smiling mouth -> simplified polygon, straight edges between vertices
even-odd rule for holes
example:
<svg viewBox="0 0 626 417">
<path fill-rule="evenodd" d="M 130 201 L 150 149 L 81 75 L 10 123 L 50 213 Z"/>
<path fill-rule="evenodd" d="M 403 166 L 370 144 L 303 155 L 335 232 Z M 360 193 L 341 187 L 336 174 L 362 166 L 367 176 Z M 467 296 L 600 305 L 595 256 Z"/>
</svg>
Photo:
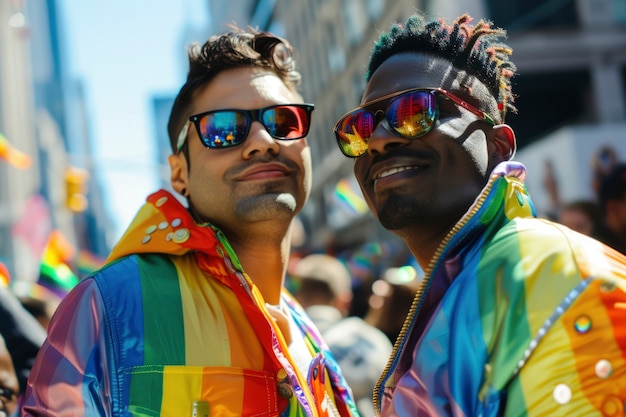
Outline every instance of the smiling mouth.
<svg viewBox="0 0 626 417">
<path fill-rule="evenodd" d="M 401 172 L 411 170 L 418 170 L 423 169 L 423 167 L 413 166 L 404 166 L 400 167 L 396 167 L 385 170 L 378 174 L 374 179 L 375 180 L 381 179 L 398 173 Z"/>
<path fill-rule="evenodd" d="M 246 170 L 239 174 L 239 180 L 244 181 L 262 180 L 267 179 L 283 178 L 288 177 L 291 173 L 286 167 L 280 164 L 272 163 L 260 163 Z"/>
</svg>

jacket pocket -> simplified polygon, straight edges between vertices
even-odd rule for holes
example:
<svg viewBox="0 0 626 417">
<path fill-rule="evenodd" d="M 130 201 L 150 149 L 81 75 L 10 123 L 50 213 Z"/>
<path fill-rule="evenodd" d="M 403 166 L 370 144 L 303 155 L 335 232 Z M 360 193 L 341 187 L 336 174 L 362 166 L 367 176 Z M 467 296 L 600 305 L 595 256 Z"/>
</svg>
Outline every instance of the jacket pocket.
<svg viewBox="0 0 626 417">
<path fill-rule="evenodd" d="M 167 416 L 177 417 L 192 416 L 194 401 L 204 401 L 208 403 L 209 415 L 230 416 L 251 416 L 266 417 L 279 415 L 277 399 L 277 382 L 275 376 L 268 372 L 240 368 L 226 367 L 180 366 L 137 366 L 130 371 L 131 377 L 128 411 L 134 416 Z"/>
</svg>

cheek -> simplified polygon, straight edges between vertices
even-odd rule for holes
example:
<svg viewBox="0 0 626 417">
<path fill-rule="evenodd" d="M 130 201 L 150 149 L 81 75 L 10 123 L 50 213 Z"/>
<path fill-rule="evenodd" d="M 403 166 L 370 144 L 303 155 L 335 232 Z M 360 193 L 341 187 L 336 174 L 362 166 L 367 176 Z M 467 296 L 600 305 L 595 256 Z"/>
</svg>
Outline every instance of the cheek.
<svg viewBox="0 0 626 417">
<path fill-rule="evenodd" d="M 368 169 L 364 168 L 366 156 L 355 160 L 353 169 L 354 175 L 360 187 L 361 193 L 371 210 L 373 205 L 367 192 L 363 184 L 362 180 L 365 176 L 360 173 L 366 173 Z M 376 214 L 375 210 L 372 211 Z"/>
<path fill-rule="evenodd" d="M 312 169 L 311 154 L 310 147 L 306 146 L 301 152 L 302 163 L 303 175 L 303 184 L 306 195 L 310 195 L 310 192 L 312 188 Z"/>
<path fill-rule="evenodd" d="M 480 174 L 483 176 L 487 174 L 489 162 L 487 143 L 487 139 L 485 134 L 482 130 L 476 129 L 464 140 L 461 146 L 466 150 Z M 439 125 L 438 129 L 440 132 L 453 138 L 459 138 L 466 134 L 468 126 L 476 120 L 474 115 L 472 115 L 467 112 L 463 112 L 462 116 L 449 119 Z"/>
<path fill-rule="evenodd" d="M 188 180 L 188 184 L 191 189 L 188 191 L 196 193 L 195 198 L 200 198 L 199 194 L 212 193 L 220 188 L 223 183 L 223 178 L 228 167 L 229 160 L 225 154 L 223 157 L 217 157 L 213 155 L 206 157 L 202 154 L 190 155 L 191 162 L 189 167 Z"/>
<path fill-rule="evenodd" d="M 486 176 L 489 162 L 488 156 L 487 139 L 485 133 L 481 130 L 476 130 L 471 133 L 461 146 L 467 151 L 481 175 Z"/>
<path fill-rule="evenodd" d="M 459 117 L 449 117 L 442 121 L 440 123 L 437 128 L 441 133 L 454 138 L 458 138 L 465 134 L 468 127 L 475 119 L 475 117 L 467 112 L 463 112 Z"/>
<path fill-rule="evenodd" d="M 361 172 L 364 172 L 364 169 L 362 168 L 364 161 L 363 162 L 364 157 L 357 159 L 354 160 L 354 162 L 353 171 L 354 175 L 362 189 L 362 181 L 363 175 L 361 175 Z"/>
</svg>

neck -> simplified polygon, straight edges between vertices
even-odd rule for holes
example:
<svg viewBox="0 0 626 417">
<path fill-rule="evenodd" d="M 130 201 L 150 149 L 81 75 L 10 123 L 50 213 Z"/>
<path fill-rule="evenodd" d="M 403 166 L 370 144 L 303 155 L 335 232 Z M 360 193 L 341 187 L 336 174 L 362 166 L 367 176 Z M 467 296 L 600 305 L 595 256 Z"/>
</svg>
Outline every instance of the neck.
<svg viewBox="0 0 626 417">
<path fill-rule="evenodd" d="M 452 229 L 447 229 L 443 232 L 432 231 L 432 233 L 423 229 L 419 230 L 410 229 L 412 230 L 394 231 L 405 243 L 424 272 L 426 271 L 437 250 L 448 233 Z"/>
<path fill-rule="evenodd" d="M 290 252 L 290 226 L 286 233 L 270 233 L 266 228 L 264 233 L 255 233 L 252 226 L 246 232 L 245 236 L 236 236 L 226 235 L 245 271 L 268 303 L 275 304 L 279 303 Z"/>
</svg>

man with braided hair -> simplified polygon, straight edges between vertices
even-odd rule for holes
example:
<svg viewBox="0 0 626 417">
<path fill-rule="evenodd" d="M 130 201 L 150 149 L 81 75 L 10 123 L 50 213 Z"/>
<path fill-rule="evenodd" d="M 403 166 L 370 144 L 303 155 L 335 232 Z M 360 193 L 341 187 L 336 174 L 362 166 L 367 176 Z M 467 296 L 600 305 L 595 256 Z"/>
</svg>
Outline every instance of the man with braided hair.
<svg viewBox="0 0 626 417">
<path fill-rule="evenodd" d="M 516 146 L 513 130 L 503 122 L 507 111 L 514 111 L 511 79 L 517 69 L 509 59 L 512 51 L 500 41 L 506 33 L 482 20 L 474 26 L 465 14 L 450 24 L 416 15 L 382 35 L 373 50 L 360 107 L 343 116 L 334 127 L 341 153 L 355 159 L 354 171 L 368 205 L 381 224 L 402 238 L 426 273 L 375 393 L 375 410 L 385 416 L 516 416 L 581 416 L 622 415 L 626 398 L 626 258 L 603 244 L 560 225 L 536 218 L 533 204 L 524 186 L 525 167 L 511 160 Z"/>
</svg>

